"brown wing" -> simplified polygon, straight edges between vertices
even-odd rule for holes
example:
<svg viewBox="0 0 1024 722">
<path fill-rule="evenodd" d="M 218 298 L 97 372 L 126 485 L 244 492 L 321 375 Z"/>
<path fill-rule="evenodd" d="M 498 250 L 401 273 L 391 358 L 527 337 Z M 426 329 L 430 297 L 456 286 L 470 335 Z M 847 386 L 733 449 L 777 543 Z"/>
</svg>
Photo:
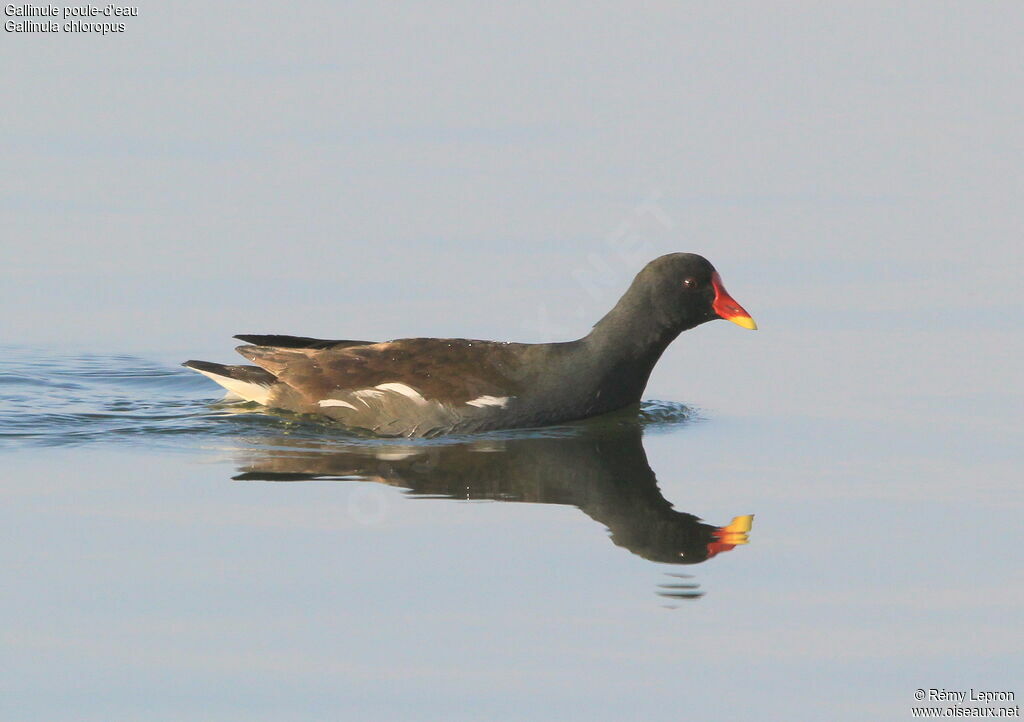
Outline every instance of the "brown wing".
<svg viewBox="0 0 1024 722">
<path fill-rule="evenodd" d="M 447 404 L 461 404 L 485 396 L 518 396 L 520 392 L 519 371 L 523 345 L 461 339 L 430 339 L 422 338 L 338 348 L 286 348 L 245 345 L 235 349 L 242 355 L 273 374 L 277 379 L 297 391 L 312 404 L 340 390 L 351 391 L 373 388 L 381 384 L 400 383 L 410 387 L 427 399 Z"/>
</svg>

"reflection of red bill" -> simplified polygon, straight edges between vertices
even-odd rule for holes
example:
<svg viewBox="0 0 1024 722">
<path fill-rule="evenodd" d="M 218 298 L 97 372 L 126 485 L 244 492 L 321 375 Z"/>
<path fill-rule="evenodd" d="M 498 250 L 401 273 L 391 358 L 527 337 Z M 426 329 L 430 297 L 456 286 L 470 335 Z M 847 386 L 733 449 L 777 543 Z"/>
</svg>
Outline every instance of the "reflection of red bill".
<svg viewBox="0 0 1024 722">
<path fill-rule="evenodd" d="M 730 550 L 739 545 L 748 544 L 748 534 L 752 527 L 753 514 L 735 517 L 728 526 L 719 528 L 712 533 L 715 540 L 707 544 L 708 558 L 712 557 L 719 553 Z"/>
<path fill-rule="evenodd" d="M 728 294 L 723 285 L 717 271 L 712 274 L 712 283 L 715 293 L 715 297 L 712 305 L 713 309 L 718 316 L 750 330 L 757 330 L 757 325 L 747 312 Z"/>
</svg>

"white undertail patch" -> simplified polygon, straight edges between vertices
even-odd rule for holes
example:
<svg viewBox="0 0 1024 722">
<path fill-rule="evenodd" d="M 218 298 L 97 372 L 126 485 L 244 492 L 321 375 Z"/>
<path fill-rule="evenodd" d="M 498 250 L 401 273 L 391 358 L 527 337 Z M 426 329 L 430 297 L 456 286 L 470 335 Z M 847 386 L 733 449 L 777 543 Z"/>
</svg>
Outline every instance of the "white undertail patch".
<svg viewBox="0 0 1024 722">
<path fill-rule="evenodd" d="M 510 397 L 497 397 L 489 395 L 484 395 L 469 401 L 468 400 L 467 405 L 473 406 L 481 408 L 488 407 L 493 407 L 504 408 L 510 399 Z"/>
<path fill-rule="evenodd" d="M 246 401 L 254 402 L 264 405 L 268 404 L 271 388 L 260 384 L 240 380 L 195 368 L 189 367 L 193 370 L 213 380 L 232 394 Z"/>
</svg>

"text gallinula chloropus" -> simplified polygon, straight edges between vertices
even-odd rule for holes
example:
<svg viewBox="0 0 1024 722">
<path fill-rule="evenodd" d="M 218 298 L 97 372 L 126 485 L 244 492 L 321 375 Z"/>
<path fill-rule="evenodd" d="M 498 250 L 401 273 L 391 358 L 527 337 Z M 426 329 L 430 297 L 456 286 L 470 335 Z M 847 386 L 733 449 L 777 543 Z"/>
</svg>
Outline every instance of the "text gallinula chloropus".
<svg viewBox="0 0 1024 722">
<path fill-rule="evenodd" d="M 258 366 L 233 366 L 192 360 L 183 365 L 206 375 L 244 400 L 299 413 L 322 414 L 350 427 L 384 436 L 429 437 L 448 433 L 542 426 L 594 416 L 639 402 L 651 372 L 664 350 L 681 332 L 718 317 L 755 330 L 754 320 L 726 291 L 714 267 L 698 254 L 674 253 L 657 258 L 642 269 L 624 295 L 584 338 L 571 342 L 528 344 L 460 339 L 413 338 L 382 342 L 327 340 L 277 335 L 240 335 L 235 337 L 248 343 L 235 349 Z"/>
</svg>

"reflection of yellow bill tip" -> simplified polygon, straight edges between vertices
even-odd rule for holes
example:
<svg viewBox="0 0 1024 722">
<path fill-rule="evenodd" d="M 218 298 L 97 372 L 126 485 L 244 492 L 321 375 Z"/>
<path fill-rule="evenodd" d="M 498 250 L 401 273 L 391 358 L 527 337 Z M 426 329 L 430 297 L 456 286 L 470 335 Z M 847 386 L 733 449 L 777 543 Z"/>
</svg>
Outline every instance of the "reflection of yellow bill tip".
<svg viewBox="0 0 1024 722">
<path fill-rule="evenodd" d="M 752 527 L 753 514 L 734 517 L 728 526 L 719 528 L 717 536 L 719 542 L 730 545 L 735 546 L 743 545 L 749 543 L 748 534 Z"/>
<path fill-rule="evenodd" d="M 745 328 L 751 330 L 757 330 L 757 323 L 749 316 L 732 316 L 725 319 Z"/>
<path fill-rule="evenodd" d="M 719 540 L 720 543 L 727 544 L 731 546 L 737 546 L 749 544 L 749 536 L 745 533 L 724 533 Z"/>
<path fill-rule="evenodd" d="M 755 515 L 744 515 L 740 516 L 734 517 L 728 526 L 722 528 L 722 531 L 736 533 L 746 533 L 750 531 L 752 527 L 752 521 Z"/>
</svg>

